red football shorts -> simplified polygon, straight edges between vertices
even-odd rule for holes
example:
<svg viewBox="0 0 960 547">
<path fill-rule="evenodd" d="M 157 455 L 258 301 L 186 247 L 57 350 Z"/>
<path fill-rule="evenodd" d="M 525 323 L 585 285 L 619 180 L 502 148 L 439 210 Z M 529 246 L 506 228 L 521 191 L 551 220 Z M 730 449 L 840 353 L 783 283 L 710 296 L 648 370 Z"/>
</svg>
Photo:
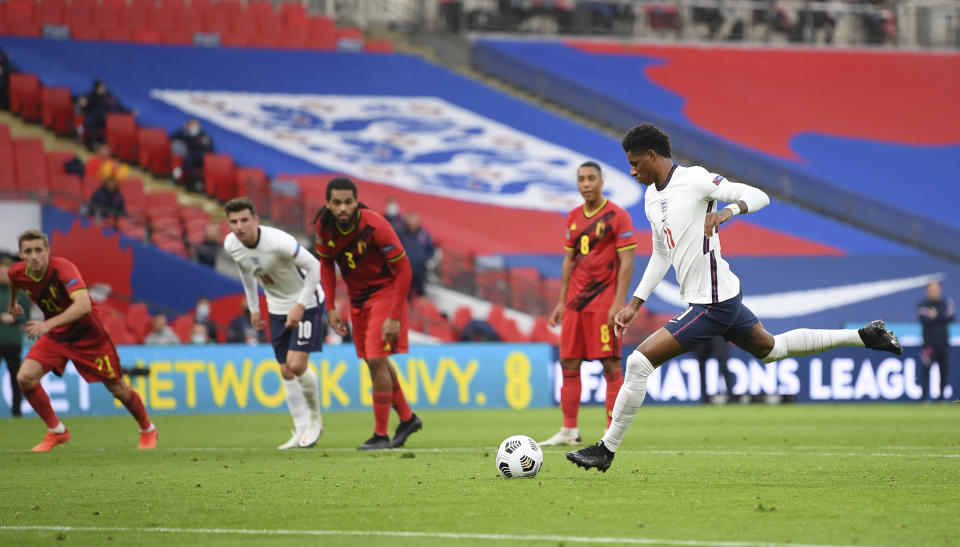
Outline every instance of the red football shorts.
<svg viewBox="0 0 960 547">
<path fill-rule="evenodd" d="M 408 321 L 407 305 L 405 301 L 400 319 L 400 330 L 397 342 L 388 344 L 383 341 L 381 330 L 383 323 L 388 317 L 393 304 L 393 291 L 379 291 L 364 304 L 360 309 L 352 308 L 351 313 L 353 328 L 354 342 L 358 356 L 365 359 L 372 358 L 384 357 L 397 353 L 408 353 Z"/>
<path fill-rule="evenodd" d="M 607 323 L 607 312 L 580 312 L 564 308 L 562 325 L 560 357 L 564 359 L 580 358 L 586 360 L 592 360 L 612 357 L 621 358 L 621 349 L 620 340 L 614 336 L 613 330 Z"/>
<path fill-rule="evenodd" d="M 68 344 L 55 341 L 45 334 L 35 342 L 27 353 L 26 358 L 35 360 L 40 363 L 45 372 L 54 371 L 58 374 L 62 375 L 68 359 L 72 361 L 79 374 L 89 383 L 120 380 L 123 374 L 121 369 L 120 360 L 115 346 L 110 338 L 104 335 L 82 340 L 73 344 Z"/>
</svg>

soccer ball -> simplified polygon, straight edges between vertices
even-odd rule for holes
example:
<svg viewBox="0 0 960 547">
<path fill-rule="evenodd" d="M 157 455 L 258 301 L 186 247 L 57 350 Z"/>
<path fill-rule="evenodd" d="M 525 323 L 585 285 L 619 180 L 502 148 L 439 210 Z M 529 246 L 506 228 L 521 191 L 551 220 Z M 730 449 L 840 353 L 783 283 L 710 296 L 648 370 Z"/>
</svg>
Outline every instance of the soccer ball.
<svg viewBox="0 0 960 547">
<path fill-rule="evenodd" d="M 513 435 L 504 440 L 500 445 L 496 458 L 497 470 L 506 478 L 534 478 L 540 470 L 543 458 L 542 450 L 532 438 L 524 435 Z"/>
</svg>

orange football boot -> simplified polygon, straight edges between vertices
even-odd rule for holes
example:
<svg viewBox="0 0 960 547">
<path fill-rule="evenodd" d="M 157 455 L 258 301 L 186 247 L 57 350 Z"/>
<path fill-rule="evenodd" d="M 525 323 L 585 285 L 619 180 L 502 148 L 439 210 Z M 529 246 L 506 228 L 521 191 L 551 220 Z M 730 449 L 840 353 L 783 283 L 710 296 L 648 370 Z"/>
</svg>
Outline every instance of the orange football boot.
<svg viewBox="0 0 960 547">
<path fill-rule="evenodd" d="M 58 433 L 48 432 L 40 443 L 32 448 L 32 452 L 46 452 L 51 450 L 58 445 L 67 443 L 71 438 L 70 431 L 66 430 L 62 433 Z"/>
</svg>

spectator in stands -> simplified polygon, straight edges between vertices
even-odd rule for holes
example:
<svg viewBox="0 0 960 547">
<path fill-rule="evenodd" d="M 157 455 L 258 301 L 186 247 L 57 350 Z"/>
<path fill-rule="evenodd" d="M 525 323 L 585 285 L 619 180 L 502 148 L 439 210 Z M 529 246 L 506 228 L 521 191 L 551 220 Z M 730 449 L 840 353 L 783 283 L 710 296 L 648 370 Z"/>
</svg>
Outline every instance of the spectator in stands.
<svg viewBox="0 0 960 547">
<path fill-rule="evenodd" d="M 461 332 L 461 341 L 466 342 L 497 342 L 501 341 L 499 336 L 493 326 L 487 321 L 475 319 L 471 319 L 463 328 Z"/>
<path fill-rule="evenodd" d="M 955 319 L 955 309 L 952 299 L 942 297 L 942 288 L 939 282 L 933 281 L 926 285 L 926 298 L 918 305 L 918 316 L 922 326 L 923 344 L 920 355 L 925 370 L 918 372 L 921 382 L 923 400 L 928 400 L 930 377 L 933 363 L 938 363 L 940 376 L 940 400 L 946 400 L 945 392 L 948 384 L 950 348 L 949 339 L 949 323 Z"/>
<path fill-rule="evenodd" d="M 181 166 L 175 169 L 173 174 L 174 182 L 182 185 L 188 190 L 200 193 L 204 192 L 204 184 L 202 174 L 204 155 L 214 151 L 213 140 L 202 127 L 199 120 L 191 117 L 184 125 L 171 135 L 172 149 L 174 154 L 182 156 L 183 162 Z"/>
<path fill-rule="evenodd" d="M 451 33 L 459 33 L 461 28 L 461 22 L 463 15 L 463 2 L 458 0 L 439 0 L 439 9 L 445 23 L 446 30 Z"/>
<path fill-rule="evenodd" d="M 403 225 L 404 221 L 403 217 L 400 213 L 398 200 L 395 197 L 391 196 L 386 199 L 384 214 L 384 218 L 389 222 L 396 232 L 400 231 Z"/>
<path fill-rule="evenodd" d="M 214 342 L 214 339 L 208 336 L 207 328 L 202 323 L 195 323 L 191 329 L 191 344 L 196 345 L 206 345 Z"/>
<path fill-rule="evenodd" d="M 88 212 L 92 217 L 114 219 L 121 216 L 126 216 L 125 202 L 123 194 L 119 189 L 117 180 L 118 170 L 108 163 L 101 166 L 101 175 L 103 175 L 103 184 L 92 194 L 88 208 Z"/>
<path fill-rule="evenodd" d="M 211 310 L 211 303 L 209 298 L 202 296 L 196 300 L 194 320 L 195 324 L 199 324 L 205 327 L 208 339 L 216 342 L 218 333 L 217 329 L 210 316 Z"/>
<path fill-rule="evenodd" d="M 242 343 L 250 345 L 255 345 L 266 342 L 266 333 L 264 329 L 258 330 L 253 328 L 250 319 L 250 313 L 245 300 L 241 302 L 241 314 L 232 320 L 228 327 L 226 343 Z"/>
<path fill-rule="evenodd" d="M 170 326 L 167 323 L 167 318 L 165 314 L 160 313 L 153 317 L 152 329 L 147 335 L 144 340 L 144 345 L 176 345 L 180 344 L 180 339 Z"/>
<path fill-rule="evenodd" d="M 115 162 L 111 154 L 110 146 L 105 142 L 98 145 L 94 154 L 87 161 L 84 167 L 83 178 L 100 177 L 100 171 L 101 167 Z"/>
<path fill-rule="evenodd" d="M 406 215 L 402 228 L 396 232 L 407 254 L 413 272 L 409 295 L 411 299 L 415 296 L 421 297 L 425 296 L 425 286 L 428 269 L 428 264 L 434 256 L 435 248 L 431 237 L 421 226 L 419 215 L 416 211 L 412 211 Z"/>
<path fill-rule="evenodd" d="M 0 49 L 0 110 L 9 110 L 10 106 L 9 101 L 9 86 L 10 74 L 14 71 L 14 67 L 2 49 Z"/>
<path fill-rule="evenodd" d="M 22 354 L 22 348 L 24 333 L 24 325 L 29 318 L 29 313 L 24 313 L 15 317 L 8 312 L 9 296 L 9 279 L 7 273 L 14 260 L 4 255 L 0 260 L 0 359 L 5 361 L 9 373 L 12 391 L 11 409 L 13 417 L 21 417 L 22 395 L 16 377 L 20 367 Z M 29 312 L 31 305 L 30 298 L 21 290 L 17 297 L 17 301 L 25 312 Z"/>
<path fill-rule="evenodd" d="M 84 142 L 90 150 L 94 150 L 97 145 L 105 141 L 106 114 L 131 111 L 110 93 L 105 83 L 99 79 L 95 79 L 91 92 L 77 99 L 77 108 L 85 116 L 81 129 L 81 136 Z"/>
<path fill-rule="evenodd" d="M 204 240 L 194 246 L 194 250 L 197 262 L 208 266 L 212 268 L 216 268 L 216 259 L 219 252 L 222 247 L 222 242 L 220 236 L 220 229 L 218 224 L 211 224 L 206 227 Z"/>
</svg>

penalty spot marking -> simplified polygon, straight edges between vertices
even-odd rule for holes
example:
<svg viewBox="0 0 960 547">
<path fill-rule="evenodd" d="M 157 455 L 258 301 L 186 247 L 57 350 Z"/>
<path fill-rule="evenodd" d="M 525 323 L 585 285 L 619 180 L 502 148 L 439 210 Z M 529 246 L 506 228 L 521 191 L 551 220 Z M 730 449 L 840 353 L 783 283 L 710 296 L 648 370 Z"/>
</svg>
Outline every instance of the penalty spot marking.
<svg viewBox="0 0 960 547">
<path fill-rule="evenodd" d="M 478 540 L 499 541 L 527 541 L 656 545 L 672 545 L 698 547 L 845 547 L 848 546 L 803 544 L 796 543 L 782 544 L 762 542 L 682 540 L 643 538 L 540 535 L 428 532 L 359 530 L 302 530 L 258 529 L 188 528 L 158 527 L 135 528 L 131 527 L 39 526 L 0 525 L 0 531 L 32 531 L 138 533 L 217 535 L 237 535 L 330 536 L 446 539 L 466 541 Z"/>
</svg>

